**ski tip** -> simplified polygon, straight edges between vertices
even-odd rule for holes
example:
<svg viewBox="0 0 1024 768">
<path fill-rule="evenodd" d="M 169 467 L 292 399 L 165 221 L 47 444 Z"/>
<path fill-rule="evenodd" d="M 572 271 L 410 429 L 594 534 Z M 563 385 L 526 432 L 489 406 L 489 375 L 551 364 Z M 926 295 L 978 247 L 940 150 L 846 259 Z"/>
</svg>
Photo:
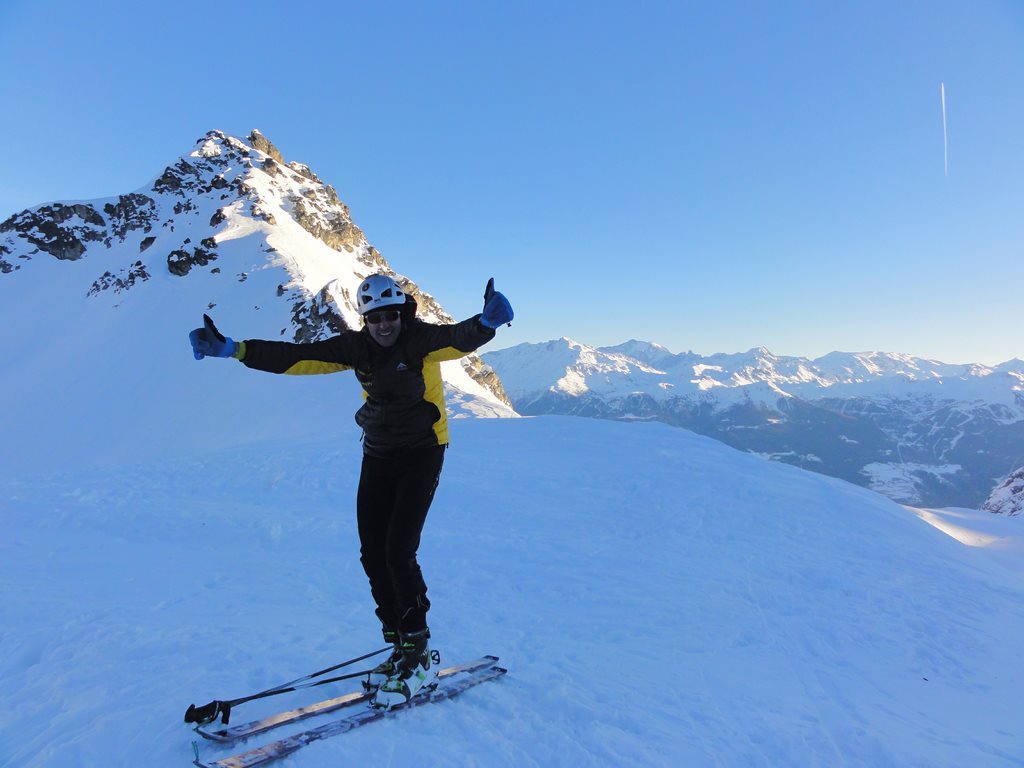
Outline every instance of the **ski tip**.
<svg viewBox="0 0 1024 768">
<path fill-rule="evenodd" d="M 230 737 L 225 730 L 210 731 L 198 725 L 195 729 L 196 733 L 205 739 L 216 742 L 223 743 L 228 743 L 235 740 Z"/>
</svg>

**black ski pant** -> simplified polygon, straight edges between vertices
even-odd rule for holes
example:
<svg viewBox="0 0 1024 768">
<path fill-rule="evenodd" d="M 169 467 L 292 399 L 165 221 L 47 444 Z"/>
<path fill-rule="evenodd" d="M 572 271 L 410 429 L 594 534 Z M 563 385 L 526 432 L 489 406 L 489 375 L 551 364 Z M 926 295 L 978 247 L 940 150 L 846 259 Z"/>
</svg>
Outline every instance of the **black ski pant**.
<svg viewBox="0 0 1024 768">
<path fill-rule="evenodd" d="M 378 615 L 385 629 L 408 633 L 425 629 L 429 601 L 426 596 L 427 588 L 416 557 L 422 530 L 439 480 L 446 446 L 431 446 L 387 459 L 364 454 L 357 496 L 357 517 L 361 548 L 361 562 L 369 580 Z"/>
</svg>

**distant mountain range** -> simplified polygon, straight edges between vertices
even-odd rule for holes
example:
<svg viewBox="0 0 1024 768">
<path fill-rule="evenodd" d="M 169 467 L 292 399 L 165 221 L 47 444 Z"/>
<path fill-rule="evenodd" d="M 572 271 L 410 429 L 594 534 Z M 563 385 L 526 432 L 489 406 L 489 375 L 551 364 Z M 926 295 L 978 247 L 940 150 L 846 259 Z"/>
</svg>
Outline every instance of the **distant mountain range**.
<svg viewBox="0 0 1024 768">
<path fill-rule="evenodd" d="M 410 278 L 398 273 L 368 241 L 333 188 L 302 163 L 285 161 L 277 147 L 256 130 L 245 140 L 212 130 L 139 190 L 99 200 L 55 202 L 23 210 L 0 224 L 0 333 L 6 355 L 0 374 L 4 402 L 0 430 L 5 436 L 0 462 L 39 465 L 63 457 L 133 457 L 157 444 L 188 444 L 188 434 L 208 442 L 229 442 L 234 434 L 280 434 L 280 430 L 328 429 L 339 399 L 358 394 L 358 384 L 333 376 L 330 385 L 306 384 L 302 399 L 288 403 L 297 392 L 226 367 L 199 366 L 188 353 L 187 334 L 209 312 L 228 336 L 305 341 L 320 339 L 361 324 L 352 296 L 364 276 L 378 271 L 394 275 L 417 300 L 421 318 L 446 323 L 454 319 Z M 441 366 L 455 415 L 515 416 L 500 382 L 476 355 Z"/>
<path fill-rule="evenodd" d="M 1014 359 L 998 366 L 954 365 L 897 354 L 835 352 L 817 359 L 777 356 L 762 347 L 738 354 L 675 354 L 656 344 L 634 340 L 614 347 L 595 348 L 564 338 L 540 344 L 525 344 L 484 354 L 483 359 L 498 373 L 516 409 L 523 415 L 564 414 L 615 419 L 652 419 L 690 429 L 738 448 L 875 489 L 899 501 L 923 506 L 979 508 L 997 485 L 1024 463 L 1024 361 Z"/>
</svg>

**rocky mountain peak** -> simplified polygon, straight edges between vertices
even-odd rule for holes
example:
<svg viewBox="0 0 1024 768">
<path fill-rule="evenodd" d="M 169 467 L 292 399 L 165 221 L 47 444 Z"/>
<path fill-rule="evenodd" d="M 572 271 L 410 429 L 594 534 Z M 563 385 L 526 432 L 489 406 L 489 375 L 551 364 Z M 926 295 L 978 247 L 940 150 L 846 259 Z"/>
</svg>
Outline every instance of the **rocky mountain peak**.
<svg viewBox="0 0 1024 768">
<path fill-rule="evenodd" d="M 360 324 L 353 293 L 367 274 L 379 272 L 394 276 L 418 302 L 421 317 L 434 322 L 453 321 L 440 305 L 409 278 L 396 273 L 352 219 L 348 205 L 305 164 L 286 161 L 280 150 L 256 129 L 244 140 L 214 129 L 197 139 L 191 152 L 170 163 L 149 185 L 125 195 L 84 202 L 56 202 L 24 210 L 0 223 L 0 276 L 15 281 L 36 259 L 96 263 L 91 282 L 81 286 L 81 295 L 93 300 L 111 296 L 115 307 L 161 273 L 181 279 L 195 273 L 229 276 L 243 283 L 253 271 L 281 274 L 272 296 L 262 296 L 254 302 L 256 309 L 287 301 L 289 326 L 280 332 L 295 341 L 314 341 Z M 473 356 L 463 362 L 469 376 L 506 406 L 510 403 L 497 376 Z M 225 258 L 225 246 L 233 253 Z"/>
<path fill-rule="evenodd" d="M 258 129 L 253 129 L 249 137 L 250 144 L 256 149 L 266 154 L 275 161 L 280 164 L 284 164 L 284 160 L 280 152 L 273 143 L 268 140 Z"/>
</svg>

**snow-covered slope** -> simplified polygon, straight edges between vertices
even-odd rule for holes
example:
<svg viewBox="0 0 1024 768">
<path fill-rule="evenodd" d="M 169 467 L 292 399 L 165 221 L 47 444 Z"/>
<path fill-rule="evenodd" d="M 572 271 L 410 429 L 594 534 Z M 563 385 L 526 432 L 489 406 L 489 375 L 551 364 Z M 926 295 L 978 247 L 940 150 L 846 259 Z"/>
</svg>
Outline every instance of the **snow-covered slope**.
<svg viewBox="0 0 1024 768">
<path fill-rule="evenodd" d="M 674 354 L 659 345 L 634 340 L 614 347 L 596 348 L 566 338 L 541 344 L 526 344 L 486 353 L 483 358 L 499 373 L 518 411 L 528 414 L 553 413 L 633 419 L 657 419 L 721 439 L 731 445 L 873 487 L 902 502 L 979 507 L 996 481 L 1019 464 L 1024 436 L 1024 361 L 1012 360 L 998 366 L 954 365 L 897 354 L 835 352 L 817 359 L 777 356 L 762 347 L 739 354 Z"/>
<path fill-rule="evenodd" d="M 1018 654 L 1024 625 L 1023 573 L 990 560 L 985 547 L 966 548 L 881 496 L 831 478 L 764 461 L 668 425 L 542 417 L 454 422 L 445 471 L 424 536 L 422 561 L 431 589 L 434 643 L 451 662 L 487 652 L 500 654 L 510 674 L 455 701 L 431 706 L 314 745 L 280 764 L 285 768 L 372 764 L 394 766 L 683 766 L 725 768 L 1014 768 L 1024 752 L 1018 704 L 1024 680 Z M 244 695 L 379 646 L 380 639 L 359 561 L 353 507 L 359 452 L 355 425 L 340 417 L 332 436 L 265 443 L 83 474 L 14 475 L 0 466 L 0 499 L 5 534 L 0 539 L 0 670 L 4 705 L 0 725 L 0 766 L 50 768 L 122 765 L 179 768 L 191 762 L 193 735 L 180 720 L 187 704 Z M 344 691 L 340 685 L 236 708 L 232 722 Z M 203 741 L 203 757 L 232 753 Z M 1008 526 L 1020 519 L 987 516 Z"/>
<path fill-rule="evenodd" d="M 359 394 L 354 378 L 345 374 L 298 382 L 250 372 L 232 361 L 192 361 L 186 334 L 209 312 L 223 332 L 233 337 L 311 341 L 360 324 L 352 297 L 361 277 L 376 271 L 395 273 L 355 224 L 335 192 L 302 163 L 286 163 L 278 150 L 257 131 L 244 141 L 213 130 L 141 190 L 104 200 L 51 203 L 21 212 L 0 225 L 0 331 L 5 359 L 0 369 L 2 464 L 32 467 L 95 460 L 122 461 L 172 446 L 182 453 L 201 445 L 222 445 L 281 434 L 328 433 L 356 410 Z M 454 415 L 514 415 L 497 378 L 475 356 L 443 366 Z M 453 319 L 410 279 L 398 275 L 420 304 L 420 316 L 441 323 Z"/>
</svg>

